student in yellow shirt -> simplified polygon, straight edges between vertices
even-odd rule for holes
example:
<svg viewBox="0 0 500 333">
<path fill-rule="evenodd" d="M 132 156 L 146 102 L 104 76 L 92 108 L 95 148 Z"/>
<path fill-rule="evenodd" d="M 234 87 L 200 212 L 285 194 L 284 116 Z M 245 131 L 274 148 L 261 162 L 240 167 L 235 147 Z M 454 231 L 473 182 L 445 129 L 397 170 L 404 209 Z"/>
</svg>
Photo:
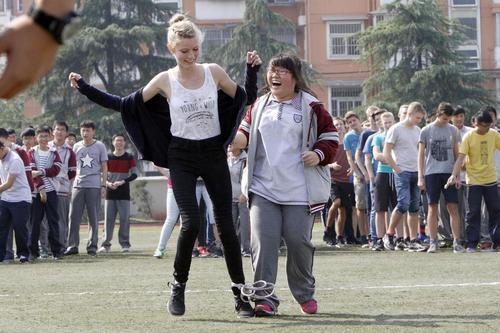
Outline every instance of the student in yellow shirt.
<svg viewBox="0 0 500 333">
<path fill-rule="evenodd" d="M 460 169 L 466 159 L 466 182 L 468 186 L 467 193 L 469 207 L 466 217 L 467 251 L 469 254 L 475 252 L 480 236 L 481 206 L 481 201 L 484 198 L 490 218 L 489 229 L 494 249 L 500 250 L 500 198 L 497 189 L 497 183 L 496 168 L 494 160 L 495 151 L 500 149 L 500 134 L 496 131 L 490 128 L 493 119 L 487 111 L 479 111 L 475 116 L 473 121 L 475 128 L 464 136 L 459 151 L 459 156 L 454 166 L 454 170 L 448 181 L 446 186 L 454 184 L 460 188 Z"/>
</svg>

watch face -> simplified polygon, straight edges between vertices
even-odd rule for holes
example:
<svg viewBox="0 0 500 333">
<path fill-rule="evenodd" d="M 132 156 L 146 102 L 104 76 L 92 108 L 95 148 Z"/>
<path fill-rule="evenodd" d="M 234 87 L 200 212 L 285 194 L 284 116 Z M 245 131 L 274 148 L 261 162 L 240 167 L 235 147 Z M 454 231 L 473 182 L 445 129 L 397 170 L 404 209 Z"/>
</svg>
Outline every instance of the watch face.
<svg viewBox="0 0 500 333">
<path fill-rule="evenodd" d="M 65 26 L 62 33 L 62 39 L 63 43 L 64 43 L 76 34 L 80 29 L 82 25 L 82 22 L 80 17 L 73 17 Z"/>
</svg>

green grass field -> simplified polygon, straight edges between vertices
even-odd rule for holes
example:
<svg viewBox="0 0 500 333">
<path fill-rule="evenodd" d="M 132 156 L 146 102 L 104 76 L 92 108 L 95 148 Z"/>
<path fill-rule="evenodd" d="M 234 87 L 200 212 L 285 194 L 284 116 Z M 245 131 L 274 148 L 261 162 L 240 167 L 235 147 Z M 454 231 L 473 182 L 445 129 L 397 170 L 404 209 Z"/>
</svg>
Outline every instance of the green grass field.
<svg viewBox="0 0 500 333">
<path fill-rule="evenodd" d="M 169 294 L 167 283 L 171 278 L 174 249 L 178 230 L 175 230 L 165 258 L 161 260 L 151 257 L 162 226 L 133 226 L 131 231 L 133 252 L 123 255 L 115 245 L 114 252 L 93 258 L 83 255 L 68 257 L 60 261 L 41 260 L 29 265 L 11 264 L 0 265 L 0 332 L 263 332 L 430 332 L 498 332 L 500 328 L 500 253 L 483 253 L 455 255 L 446 249 L 436 254 L 389 252 L 378 253 L 358 248 L 335 250 L 325 247 L 321 241 L 322 229 L 318 224 L 314 230 L 314 241 L 317 247 L 314 267 L 317 285 L 316 297 L 319 304 L 319 314 L 312 316 L 303 316 L 288 290 L 284 270 L 285 257 L 280 258 L 278 293 L 282 301 L 280 315 L 274 318 L 238 319 L 234 313 L 229 281 L 223 258 L 194 258 L 186 298 L 187 314 L 176 319 L 166 312 L 166 301 Z M 249 257 L 243 259 L 248 281 L 252 277 Z M 82 245 L 85 240 L 86 228 L 82 228 Z"/>
</svg>

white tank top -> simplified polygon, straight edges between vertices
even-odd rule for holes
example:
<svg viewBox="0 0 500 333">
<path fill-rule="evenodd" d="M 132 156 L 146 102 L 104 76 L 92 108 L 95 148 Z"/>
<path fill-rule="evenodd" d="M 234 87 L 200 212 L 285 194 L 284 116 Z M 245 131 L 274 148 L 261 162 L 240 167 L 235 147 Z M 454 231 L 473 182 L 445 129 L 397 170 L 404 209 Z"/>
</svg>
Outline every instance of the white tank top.
<svg viewBox="0 0 500 333">
<path fill-rule="evenodd" d="M 205 80 L 202 86 L 197 89 L 188 89 L 183 86 L 172 73 L 168 73 L 171 91 L 170 102 L 169 100 L 171 119 L 171 132 L 173 136 L 193 140 L 202 140 L 217 136 L 221 134 L 218 112 L 217 95 L 217 87 L 214 81 L 210 70 L 208 64 L 203 64 Z"/>
</svg>

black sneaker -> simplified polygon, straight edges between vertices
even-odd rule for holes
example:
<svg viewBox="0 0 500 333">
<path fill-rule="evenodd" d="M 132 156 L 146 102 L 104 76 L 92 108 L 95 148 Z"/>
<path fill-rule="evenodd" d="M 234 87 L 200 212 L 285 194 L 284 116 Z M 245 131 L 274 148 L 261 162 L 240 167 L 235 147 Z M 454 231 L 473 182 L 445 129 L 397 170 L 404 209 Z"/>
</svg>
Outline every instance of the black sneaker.
<svg viewBox="0 0 500 333">
<path fill-rule="evenodd" d="M 214 244 L 215 245 L 210 246 L 208 250 L 210 256 L 214 258 L 220 258 L 224 257 L 223 250 L 218 246 Z"/>
<path fill-rule="evenodd" d="M 92 257 L 96 257 L 96 251 L 94 250 L 88 250 L 87 252 L 88 256 Z"/>
<path fill-rule="evenodd" d="M 76 255 L 80 252 L 78 252 L 78 248 L 74 247 L 68 247 L 66 251 L 65 250 L 64 255 Z"/>
<path fill-rule="evenodd" d="M 173 282 L 168 284 L 171 288 L 171 294 L 167 304 L 167 307 L 170 314 L 176 316 L 182 316 L 185 312 L 185 299 L 184 295 L 185 291 L 186 283 Z"/>
<path fill-rule="evenodd" d="M 21 264 L 30 263 L 29 258 L 29 257 L 21 255 L 19 261 Z"/>
<path fill-rule="evenodd" d="M 405 241 L 402 237 L 396 239 L 396 244 L 395 249 L 398 250 L 403 251 L 407 249 L 407 245 Z"/>
<path fill-rule="evenodd" d="M 378 238 L 374 244 L 372 248 L 373 251 L 383 251 L 384 249 L 384 243 L 382 239 L 383 238 Z"/>
<path fill-rule="evenodd" d="M 247 318 L 254 317 L 254 310 L 251 305 L 249 299 L 245 296 L 241 296 L 241 292 L 239 288 L 235 287 L 230 288 L 232 289 L 234 295 L 235 305 L 235 309 L 238 318 Z"/>
<path fill-rule="evenodd" d="M 200 253 L 198 249 L 196 248 L 195 247 L 192 251 L 192 258 L 199 257 L 200 255 Z"/>
</svg>

